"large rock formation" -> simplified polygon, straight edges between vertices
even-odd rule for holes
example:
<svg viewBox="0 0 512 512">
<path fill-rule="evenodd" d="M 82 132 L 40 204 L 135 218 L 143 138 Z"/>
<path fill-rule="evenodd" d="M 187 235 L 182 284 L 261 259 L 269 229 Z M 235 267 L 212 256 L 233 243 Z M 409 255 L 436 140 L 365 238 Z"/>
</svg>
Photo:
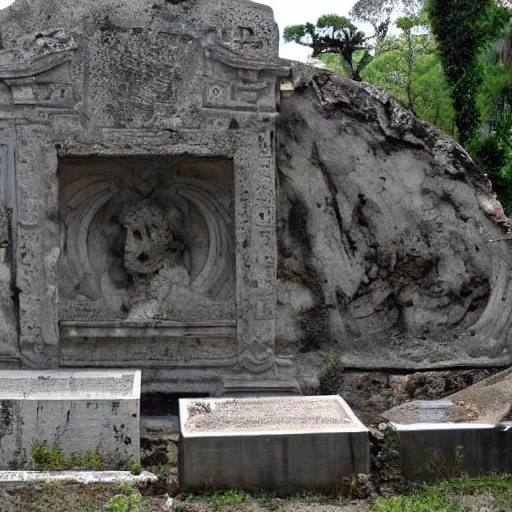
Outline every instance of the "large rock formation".
<svg viewBox="0 0 512 512">
<path fill-rule="evenodd" d="M 297 65 L 293 68 L 293 93 L 283 97 L 277 135 L 278 147 L 278 238 L 279 242 L 278 299 L 278 347 L 292 347 L 306 353 L 319 349 L 339 355 L 344 365 L 362 368 L 414 368 L 509 364 L 511 356 L 509 273 L 512 263 L 508 241 L 490 242 L 503 237 L 511 223 L 494 197 L 488 179 L 456 142 L 420 120 L 378 88 L 344 79 L 328 72 Z M 302 359 L 315 361 L 311 355 Z"/>
<path fill-rule="evenodd" d="M 0 366 L 51 367 L 142 367 L 145 390 L 205 393 L 299 392 L 289 352 L 296 356 L 304 382 L 318 370 L 322 351 L 337 354 L 345 365 L 360 368 L 424 368 L 503 365 L 511 362 L 509 274 L 512 256 L 507 242 L 489 242 L 504 237 L 509 224 L 485 177 L 459 145 L 420 121 L 380 90 L 278 59 L 278 32 L 270 8 L 245 0 L 19 0 L 0 14 L 0 204 L 9 214 L 4 232 L 10 235 L 1 267 L 0 316 L 6 320 L 0 335 Z M 289 77 L 295 90 L 280 100 L 279 83 Z"/>
</svg>

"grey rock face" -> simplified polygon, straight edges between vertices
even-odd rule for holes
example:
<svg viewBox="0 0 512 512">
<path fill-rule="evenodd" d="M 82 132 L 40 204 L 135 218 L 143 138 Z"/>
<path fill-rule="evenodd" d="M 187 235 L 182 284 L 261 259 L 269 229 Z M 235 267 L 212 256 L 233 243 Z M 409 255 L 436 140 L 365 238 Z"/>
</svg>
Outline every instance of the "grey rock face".
<svg viewBox="0 0 512 512">
<path fill-rule="evenodd" d="M 458 144 L 413 116 L 381 90 L 308 67 L 296 66 L 293 73 L 294 93 L 282 100 L 278 132 L 278 237 L 280 257 L 278 275 L 278 341 L 306 351 L 322 347 L 340 354 L 345 364 L 366 367 L 414 367 L 511 361 L 511 340 L 504 326 L 509 324 L 508 272 L 509 242 L 488 243 L 502 236 L 510 222 L 490 190 L 489 182 Z"/>
</svg>

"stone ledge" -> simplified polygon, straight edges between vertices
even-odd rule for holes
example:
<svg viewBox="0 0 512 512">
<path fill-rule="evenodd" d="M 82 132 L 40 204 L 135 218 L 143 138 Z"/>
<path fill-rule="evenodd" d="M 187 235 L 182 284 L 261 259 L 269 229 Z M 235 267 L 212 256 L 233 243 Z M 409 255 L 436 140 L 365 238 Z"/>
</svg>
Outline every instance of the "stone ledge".
<svg viewBox="0 0 512 512">
<path fill-rule="evenodd" d="M 60 325 L 60 334 L 62 338 L 135 338 L 143 336 L 148 337 L 166 337 L 193 338 L 202 337 L 217 338 L 236 337 L 237 327 L 236 322 L 229 321 L 184 323 L 180 322 L 136 322 L 126 321 L 80 322 L 62 321 Z"/>
<path fill-rule="evenodd" d="M 0 484 L 2 487 L 9 486 L 19 486 L 35 485 L 47 482 L 64 482 L 84 484 L 116 484 L 124 482 L 128 482 L 138 486 L 150 484 L 158 481 L 158 477 L 151 473 L 144 471 L 139 475 L 134 475 L 130 472 L 124 471 L 61 471 L 49 472 L 27 471 L 0 471 Z"/>
</svg>

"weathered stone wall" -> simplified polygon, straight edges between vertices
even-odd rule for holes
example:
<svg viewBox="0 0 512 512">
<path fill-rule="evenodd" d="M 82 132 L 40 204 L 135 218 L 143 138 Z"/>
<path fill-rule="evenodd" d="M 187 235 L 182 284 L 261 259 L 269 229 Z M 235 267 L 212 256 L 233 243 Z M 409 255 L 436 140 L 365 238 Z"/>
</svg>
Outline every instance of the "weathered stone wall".
<svg viewBox="0 0 512 512">
<path fill-rule="evenodd" d="M 11 214 L 11 236 L 0 275 L 6 330 L 0 341 L 0 362 L 38 368 L 65 366 L 132 366 L 144 368 L 146 389 L 201 392 L 298 391 L 289 354 L 297 354 L 303 378 L 321 348 L 340 355 L 344 364 L 362 368 L 405 368 L 496 365 L 511 363 L 509 331 L 512 295 L 508 291 L 511 256 L 506 242 L 488 243 L 502 236 L 508 223 L 484 176 L 458 144 L 415 118 L 380 90 L 299 65 L 293 71 L 294 94 L 283 97 L 278 125 L 279 81 L 289 76 L 291 63 L 278 59 L 278 33 L 270 8 L 244 0 L 96 0 L 18 0 L 0 16 L 0 201 Z M 147 221 L 139 224 L 138 207 Z"/>
<path fill-rule="evenodd" d="M 511 339 L 505 327 L 509 325 L 510 305 L 508 278 L 511 262 L 508 242 L 488 242 L 504 236 L 503 224 L 509 223 L 491 190 L 488 180 L 456 142 L 419 120 L 381 90 L 311 68 L 296 66 L 293 73 L 294 93 L 282 99 L 278 133 L 278 241 L 279 245 L 277 345 L 305 352 L 319 349 L 338 354 L 346 365 L 364 368 L 408 368 L 450 365 L 509 364 L 511 360 Z"/>
</svg>

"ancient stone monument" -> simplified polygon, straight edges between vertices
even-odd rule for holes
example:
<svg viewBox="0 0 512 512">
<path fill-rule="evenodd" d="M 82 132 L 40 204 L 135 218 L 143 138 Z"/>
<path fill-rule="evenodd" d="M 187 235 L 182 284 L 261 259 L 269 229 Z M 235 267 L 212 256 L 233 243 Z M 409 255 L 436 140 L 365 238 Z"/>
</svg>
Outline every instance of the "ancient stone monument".
<svg viewBox="0 0 512 512">
<path fill-rule="evenodd" d="M 512 225 L 491 192 L 488 180 L 457 143 L 421 121 L 379 89 L 278 59 L 278 33 L 270 8 L 247 0 L 19 0 L 0 13 L 0 366 L 8 368 L 142 368 L 143 391 L 211 394 L 300 393 L 300 386 L 312 386 L 323 363 L 318 348 L 337 355 L 345 367 L 407 369 L 508 365 L 512 363 L 510 270 L 512 255 L 504 238 Z M 289 82 L 287 94 L 279 94 L 282 80 Z"/>
<path fill-rule="evenodd" d="M 11 323 L 2 341 L 2 363 L 31 368 L 78 367 L 141 367 L 147 388 L 229 393 L 250 391 L 300 393 L 289 358 L 279 356 L 275 349 L 277 245 L 276 240 L 275 131 L 280 79 L 290 72 L 278 57 L 278 35 L 271 8 L 243 0 L 137 1 L 18 1 L 0 14 L 0 171 L 4 209 L 3 240 L 9 231 L 10 271 L 5 265 L 3 310 Z M 11 279 L 15 293 L 12 302 L 8 292 Z"/>
</svg>

